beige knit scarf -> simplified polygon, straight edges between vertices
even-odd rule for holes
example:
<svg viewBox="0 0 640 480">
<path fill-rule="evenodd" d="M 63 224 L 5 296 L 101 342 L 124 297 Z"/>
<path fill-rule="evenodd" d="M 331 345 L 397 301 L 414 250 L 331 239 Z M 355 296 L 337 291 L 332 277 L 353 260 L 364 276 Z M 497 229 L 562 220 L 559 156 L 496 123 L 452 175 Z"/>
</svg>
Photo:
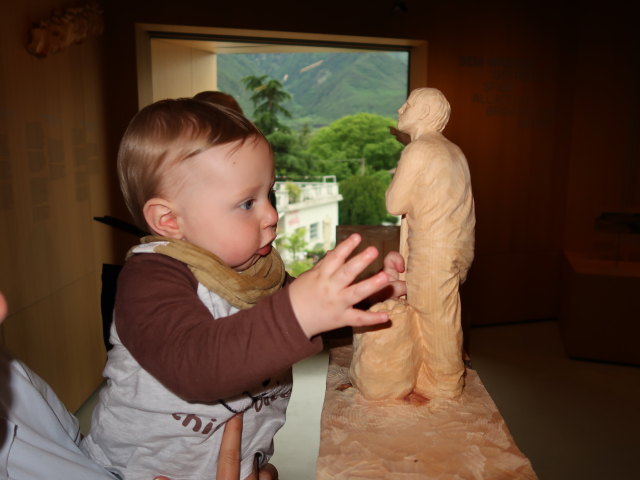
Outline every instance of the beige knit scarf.
<svg viewBox="0 0 640 480">
<path fill-rule="evenodd" d="M 253 265 L 243 272 L 238 272 L 223 263 L 217 256 L 186 241 L 159 236 L 146 236 L 141 239 L 141 243 L 162 242 L 164 243 L 155 247 L 153 251 L 173 258 L 186 264 L 199 282 L 226 300 L 232 305 L 240 309 L 246 309 L 256 304 L 260 299 L 273 293 L 282 287 L 285 276 L 284 265 L 277 251 L 273 248 L 270 254 L 261 258 Z"/>
</svg>

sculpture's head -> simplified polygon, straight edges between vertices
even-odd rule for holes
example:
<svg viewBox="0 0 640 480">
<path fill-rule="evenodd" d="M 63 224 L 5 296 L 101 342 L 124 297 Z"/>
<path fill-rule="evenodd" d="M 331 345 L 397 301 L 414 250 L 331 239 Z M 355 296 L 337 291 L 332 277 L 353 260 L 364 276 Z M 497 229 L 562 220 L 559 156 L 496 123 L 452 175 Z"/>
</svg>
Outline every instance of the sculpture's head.
<svg viewBox="0 0 640 480">
<path fill-rule="evenodd" d="M 441 132 L 448 122 L 450 113 L 450 106 L 444 95 L 438 89 L 432 88 L 419 88 L 412 91 L 407 100 L 398 111 L 398 129 L 409 134 L 418 130 L 423 131 L 436 131 Z"/>
</svg>

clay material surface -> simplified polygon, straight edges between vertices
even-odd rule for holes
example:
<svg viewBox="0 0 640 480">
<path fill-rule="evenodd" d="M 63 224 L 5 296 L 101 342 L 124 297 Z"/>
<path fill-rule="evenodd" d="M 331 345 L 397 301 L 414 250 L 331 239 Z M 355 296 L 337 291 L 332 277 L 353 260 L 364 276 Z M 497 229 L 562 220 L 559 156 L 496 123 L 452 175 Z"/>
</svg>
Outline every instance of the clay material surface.
<svg viewBox="0 0 640 480">
<path fill-rule="evenodd" d="M 386 194 L 386 206 L 389 213 L 402 216 L 400 235 L 400 251 L 406 262 L 407 301 L 390 301 L 375 305 L 372 310 L 388 311 L 391 319 L 390 328 L 357 329 L 354 336 L 355 355 L 351 372 L 352 382 L 368 400 L 399 399 L 411 392 L 430 398 L 455 398 L 461 395 L 464 385 L 463 344 L 459 287 L 465 280 L 474 256 L 475 215 L 469 168 L 463 152 L 441 133 L 449 120 L 450 106 L 443 94 L 437 89 L 421 88 L 413 91 L 398 112 L 398 129 L 411 137 L 402 153 L 396 171 Z"/>
<path fill-rule="evenodd" d="M 349 366 L 352 355 L 351 344 L 331 349 L 325 399 L 321 422 L 321 443 L 317 467 L 317 480 L 342 479 L 348 480 L 367 479 L 437 480 L 479 479 L 537 479 L 529 460 L 518 449 L 504 421 L 474 369 L 466 369 L 466 386 L 461 396 L 456 399 L 434 399 L 427 401 L 413 394 L 402 400 L 386 400 L 378 402 L 366 400 L 357 389 L 350 386 Z"/>
</svg>

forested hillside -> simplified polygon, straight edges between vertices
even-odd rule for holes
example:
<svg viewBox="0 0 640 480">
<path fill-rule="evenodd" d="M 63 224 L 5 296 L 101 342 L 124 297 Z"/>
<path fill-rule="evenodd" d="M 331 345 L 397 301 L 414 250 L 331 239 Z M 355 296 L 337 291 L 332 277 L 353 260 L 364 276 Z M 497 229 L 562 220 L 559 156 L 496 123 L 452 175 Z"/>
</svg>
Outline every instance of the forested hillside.
<svg viewBox="0 0 640 480">
<path fill-rule="evenodd" d="M 240 79 L 250 75 L 258 76 L 266 75 L 281 82 L 285 90 L 293 96 L 292 100 L 282 105 L 292 113 L 293 118 L 281 120 L 295 129 L 307 124 L 312 130 L 327 125 L 338 118 L 362 112 L 373 113 L 396 119 L 397 111 L 407 97 L 408 54 L 398 52 L 348 52 L 328 53 L 227 54 L 218 56 L 218 89 L 233 94 L 238 99 L 246 114 L 251 117 L 253 109 L 249 93 Z"/>
</svg>

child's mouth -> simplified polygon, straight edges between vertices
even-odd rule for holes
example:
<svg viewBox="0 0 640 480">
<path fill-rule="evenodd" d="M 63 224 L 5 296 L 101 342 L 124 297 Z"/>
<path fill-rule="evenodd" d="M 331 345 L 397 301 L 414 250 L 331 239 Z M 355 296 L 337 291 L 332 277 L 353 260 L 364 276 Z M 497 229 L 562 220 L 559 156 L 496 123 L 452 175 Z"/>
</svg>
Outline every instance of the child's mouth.
<svg viewBox="0 0 640 480">
<path fill-rule="evenodd" d="M 271 251 L 272 248 L 271 244 L 268 244 L 263 247 L 257 250 L 257 253 L 262 256 L 264 256 L 268 255 Z"/>
</svg>

